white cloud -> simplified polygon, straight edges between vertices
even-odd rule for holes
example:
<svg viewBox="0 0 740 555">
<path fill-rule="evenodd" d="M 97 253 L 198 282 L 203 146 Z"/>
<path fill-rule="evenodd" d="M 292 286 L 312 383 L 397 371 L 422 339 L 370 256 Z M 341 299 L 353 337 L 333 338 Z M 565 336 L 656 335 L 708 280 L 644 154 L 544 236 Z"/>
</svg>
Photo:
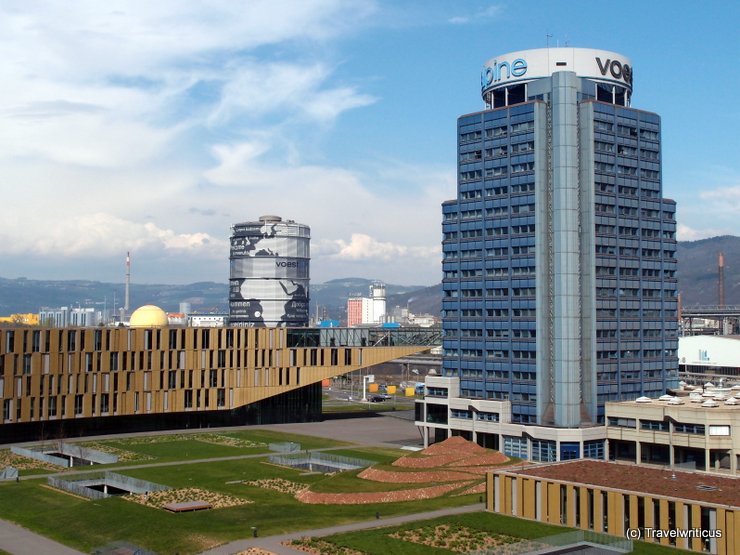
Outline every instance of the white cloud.
<svg viewBox="0 0 740 555">
<path fill-rule="evenodd" d="M 734 208 L 740 205 L 740 185 L 736 185 L 732 186 L 719 187 L 713 190 L 700 192 L 700 198 L 706 200 L 715 201 L 722 204 L 727 208 Z"/>
<path fill-rule="evenodd" d="M 223 122 L 239 116 L 251 119 L 274 113 L 298 114 L 310 119 L 321 121 L 331 121 L 344 111 L 371 104 L 376 101 L 372 96 L 358 93 L 354 87 L 323 88 L 332 71 L 322 63 L 316 63 L 311 65 L 288 63 L 279 63 L 267 64 L 241 61 L 235 67 L 229 68 L 232 72 L 226 80 L 221 101 L 211 115 L 210 122 Z"/>
<path fill-rule="evenodd" d="M 308 224 L 312 229 L 312 270 L 319 280 L 340 277 L 341 273 L 327 274 L 326 269 L 371 275 L 389 281 L 391 275 L 407 283 L 414 274 L 414 283 L 432 283 L 439 279 L 440 248 L 436 240 L 439 235 L 429 233 L 439 229 L 440 205 L 454 190 L 454 173 L 382 159 L 367 175 L 332 166 L 292 164 L 274 153 L 266 136 L 262 136 L 258 141 L 218 146 L 212 150 L 218 164 L 203 174 L 222 194 L 248 199 L 249 214 L 254 218 L 261 214 L 275 214 Z M 394 262 L 381 270 L 371 263 L 392 261 Z"/>
<path fill-rule="evenodd" d="M 9 39 L 14 39 L 12 51 L 19 52 L 29 45 L 36 48 L 24 54 L 24 58 L 31 56 L 35 66 L 48 75 L 62 76 L 70 69 L 76 75 L 155 75 L 164 67 L 173 69 L 171 64 L 176 61 L 189 66 L 205 62 L 207 57 L 226 51 L 231 53 L 294 40 L 326 40 L 345 32 L 375 12 L 374 2 L 344 2 L 340 0 L 251 0 L 247 2 L 235 2 L 228 0 L 192 0 L 186 4 L 172 0 L 145 2 L 83 0 L 71 3 L 50 1 L 30 3 L 22 1 L 4 3 L 0 27 L 5 37 L 3 50 L 11 49 Z"/>
<path fill-rule="evenodd" d="M 479 10 L 473 14 L 467 15 L 462 15 L 454 16 L 448 19 L 448 23 L 459 25 L 464 24 L 482 22 L 499 16 L 502 12 L 502 7 L 499 5 L 492 5 Z"/>
<path fill-rule="evenodd" d="M 694 241 L 707 238 L 725 235 L 730 235 L 733 233 L 725 229 L 715 228 L 695 229 L 684 224 L 678 224 L 676 233 L 678 241 Z"/>
<path fill-rule="evenodd" d="M 7 235 L 7 230 L 0 231 L 0 251 L 9 255 L 26 254 L 59 257 L 70 257 L 91 256 L 100 257 L 115 256 L 128 250 L 141 252 L 176 251 L 196 252 L 206 257 L 221 258 L 228 255 L 227 240 L 220 238 L 215 238 L 204 232 L 188 233 L 179 233 L 171 229 L 162 228 L 151 222 L 140 223 L 126 220 L 108 213 L 99 212 L 90 214 L 73 214 L 66 218 L 52 221 L 25 221 L 28 226 L 43 229 L 42 233 L 29 234 L 20 237 Z M 18 217 L 14 223 L 20 223 Z"/>
<path fill-rule="evenodd" d="M 333 183 L 353 188 L 353 176 L 344 170 L 303 166 L 286 168 L 253 166 L 246 176 L 239 171 L 250 160 L 262 156 L 286 129 L 300 137 L 298 126 L 330 122 L 344 112 L 376 101 L 349 83 L 333 82 L 336 62 L 322 43 L 352 31 L 376 10 L 374 1 L 296 0 L 213 1 L 134 3 L 118 0 L 103 3 L 86 0 L 70 4 L 61 2 L 5 2 L 0 8 L 0 128 L 0 188 L 10 213 L 0 231 L 2 252 L 98 257 L 135 249 L 189 251 L 205 256 L 226 244 L 230 218 L 256 213 L 235 200 L 229 191 L 214 191 L 209 183 L 198 183 L 211 155 L 220 160 L 212 175 L 214 183 L 258 187 L 266 205 L 276 182 L 301 183 L 327 191 Z M 246 135 L 253 139 L 230 146 L 211 145 L 211 137 Z"/>
<path fill-rule="evenodd" d="M 428 247 L 410 246 L 388 242 L 383 242 L 363 233 L 352 233 L 350 241 L 339 239 L 331 241 L 323 241 L 314 249 L 318 254 L 344 260 L 380 260 L 387 261 L 394 260 L 401 256 L 415 258 L 425 258 L 439 254 L 439 247 L 435 246 Z"/>
<path fill-rule="evenodd" d="M 91 114 L 74 114 L 37 119 L 32 122 L 17 118 L 9 118 L 3 123 L 4 131 L 0 136 L 0 149 L 4 157 L 31 157 L 63 164 L 113 169 L 124 167 L 128 168 L 158 157 L 177 130 L 158 129 L 134 120 L 123 120 L 105 115 Z"/>
<path fill-rule="evenodd" d="M 0 185 L 10 213 L 0 228 L 0 253 L 8 256 L 71 257 L 78 261 L 118 260 L 128 249 L 152 265 L 161 261 L 160 275 L 167 275 L 172 258 L 218 269 L 211 279 L 226 280 L 229 225 L 271 212 L 311 225 L 314 243 L 314 280 L 341 277 L 344 271 L 402 282 L 431 283 L 439 279 L 439 247 L 431 230 L 439 229 L 439 202 L 454 194 L 454 172 L 447 167 L 433 168 L 368 157 L 362 170 L 326 162 L 317 145 L 332 123 L 347 112 L 379 101 L 356 83 L 337 78 L 342 64 L 330 42 L 344 33 L 354 33 L 376 10 L 375 2 L 257 0 L 246 3 L 212 1 L 139 3 L 82 1 L 78 2 L 4 3 L 0 8 L 0 83 Z M 307 149 L 317 158 L 308 162 Z M 377 262 L 395 261 L 380 268 Z"/>
</svg>

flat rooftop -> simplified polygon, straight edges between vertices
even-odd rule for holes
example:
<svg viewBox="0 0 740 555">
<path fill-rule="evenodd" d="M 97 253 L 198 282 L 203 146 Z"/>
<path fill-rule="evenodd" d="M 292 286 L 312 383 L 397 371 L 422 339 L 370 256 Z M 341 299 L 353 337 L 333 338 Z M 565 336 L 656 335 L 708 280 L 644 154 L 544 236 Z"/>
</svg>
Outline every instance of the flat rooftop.
<svg viewBox="0 0 740 555">
<path fill-rule="evenodd" d="M 686 500 L 732 506 L 737 508 L 740 500 L 740 479 L 701 473 L 686 472 L 593 460 L 580 460 L 536 466 L 529 466 L 518 469 L 505 469 L 508 473 L 545 478 L 567 482 L 682 499 Z"/>
<path fill-rule="evenodd" d="M 721 412 L 728 411 L 736 411 L 740 410 L 740 401 L 736 404 L 726 404 L 722 401 L 717 401 L 719 405 L 715 407 L 706 407 L 697 402 L 689 402 L 687 397 L 681 397 L 686 402 L 680 405 L 674 404 L 669 404 L 665 402 L 658 401 L 654 401 L 651 403 L 646 403 L 631 401 L 608 402 L 609 405 L 624 406 L 632 406 L 641 408 L 648 407 L 661 407 L 686 409 L 686 408 L 695 410 Z"/>
</svg>

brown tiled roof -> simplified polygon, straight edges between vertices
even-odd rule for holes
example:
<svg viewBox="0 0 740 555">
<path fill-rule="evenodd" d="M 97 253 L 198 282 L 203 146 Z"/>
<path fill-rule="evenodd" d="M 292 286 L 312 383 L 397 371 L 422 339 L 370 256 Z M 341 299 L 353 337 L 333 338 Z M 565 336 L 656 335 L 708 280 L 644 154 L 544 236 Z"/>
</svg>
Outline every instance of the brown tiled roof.
<svg viewBox="0 0 740 555">
<path fill-rule="evenodd" d="M 740 478 L 719 476 L 705 473 L 674 471 L 667 469 L 661 469 L 640 465 L 614 463 L 602 461 L 582 460 L 538 466 L 530 466 L 514 470 L 507 467 L 508 472 L 600 487 L 616 489 L 695 501 L 739 507 L 740 497 Z M 699 489 L 699 486 L 708 486 L 715 489 Z"/>
</svg>

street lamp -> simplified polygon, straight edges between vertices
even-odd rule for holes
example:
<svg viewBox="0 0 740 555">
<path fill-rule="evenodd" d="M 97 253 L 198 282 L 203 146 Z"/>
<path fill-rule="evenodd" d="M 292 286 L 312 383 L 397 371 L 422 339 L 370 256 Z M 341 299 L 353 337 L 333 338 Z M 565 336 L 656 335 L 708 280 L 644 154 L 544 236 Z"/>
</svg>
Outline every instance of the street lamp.
<svg viewBox="0 0 740 555">
<path fill-rule="evenodd" d="M 362 376 L 362 391 L 363 395 L 362 397 L 362 401 L 365 402 L 367 401 L 366 389 L 366 383 L 374 383 L 375 379 L 374 381 L 375 376 L 372 374 L 367 374 L 369 375 Z"/>
</svg>

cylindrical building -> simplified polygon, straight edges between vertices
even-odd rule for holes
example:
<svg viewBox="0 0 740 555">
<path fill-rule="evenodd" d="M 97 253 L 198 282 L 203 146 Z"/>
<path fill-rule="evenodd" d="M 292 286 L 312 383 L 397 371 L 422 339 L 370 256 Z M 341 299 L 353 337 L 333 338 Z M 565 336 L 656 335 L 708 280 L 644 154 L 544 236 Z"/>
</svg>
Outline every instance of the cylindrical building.
<svg viewBox="0 0 740 555">
<path fill-rule="evenodd" d="M 230 325 L 237 327 L 268 327 L 281 326 L 294 327 L 307 326 L 309 318 L 309 287 L 310 227 L 290 220 L 283 221 L 279 216 L 260 216 L 259 221 L 238 223 L 232 226 L 230 258 Z"/>
<path fill-rule="evenodd" d="M 370 294 L 372 302 L 372 321 L 375 323 L 384 323 L 386 319 L 386 289 L 385 284 L 378 282 L 374 282 L 370 287 Z"/>
</svg>

